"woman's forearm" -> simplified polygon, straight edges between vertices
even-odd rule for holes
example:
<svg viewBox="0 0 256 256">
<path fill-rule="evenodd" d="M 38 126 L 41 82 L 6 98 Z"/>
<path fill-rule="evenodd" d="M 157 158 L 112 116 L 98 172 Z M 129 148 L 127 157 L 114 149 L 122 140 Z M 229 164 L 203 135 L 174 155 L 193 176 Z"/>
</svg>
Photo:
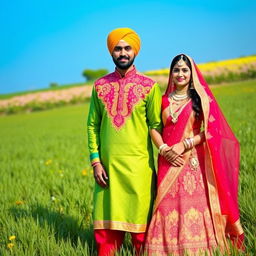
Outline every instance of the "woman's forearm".
<svg viewBox="0 0 256 256">
<path fill-rule="evenodd" d="M 205 140 L 205 136 L 204 132 L 202 132 L 198 134 L 193 137 L 194 139 L 194 146 L 198 145 L 204 142 Z"/>
<path fill-rule="evenodd" d="M 201 143 L 205 141 L 205 137 L 204 132 L 202 132 L 198 134 L 193 137 L 185 138 L 182 142 L 184 146 L 185 150 L 188 150 Z"/>
<path fill-rule="evenodd" d="M 164 144 L 162 137 L 160 133 L 160 132 L 155 129 L 150 129 L 149 133 L 150 133 L 151 138 L 153 141 L 153 142 L 158 149 L 159 149 L 160 146 Z"/>
</svg>

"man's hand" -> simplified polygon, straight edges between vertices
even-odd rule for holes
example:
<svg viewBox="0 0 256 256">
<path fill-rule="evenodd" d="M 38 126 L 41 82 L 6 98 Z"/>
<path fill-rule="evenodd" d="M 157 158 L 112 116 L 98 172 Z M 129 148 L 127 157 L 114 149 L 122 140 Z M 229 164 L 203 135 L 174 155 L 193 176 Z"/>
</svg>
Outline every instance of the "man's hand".
<svg viewBox="0 0 256 256">
<path fill-rule="evenodd" d="M 101 187 L 105 188 L 109 185 L 106 183 L 106 179 L 107 181 L 108 179 L 106 172 L 103 167 L 101 163 L 100 163 L 93 167 L 94 172 L 94 176 L 95 180 Z"/>
</svg>

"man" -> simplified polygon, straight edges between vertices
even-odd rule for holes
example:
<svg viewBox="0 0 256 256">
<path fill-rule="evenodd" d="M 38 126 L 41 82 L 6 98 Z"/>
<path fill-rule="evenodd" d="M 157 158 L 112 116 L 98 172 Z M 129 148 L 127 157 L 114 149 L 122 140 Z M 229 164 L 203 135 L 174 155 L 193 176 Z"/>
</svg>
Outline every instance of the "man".
<svg viewBox="0 0 256 256">
<path fill-rule="evenodd" d="M 133 62 L 140 49 L 140 38 L 134 31 L 128 28 L 120 28 L 112 31 L 108 36 L 107 43 L 109 51 L 116 66 L 115 72 L 109 74 L 97 80 L 93 88 L 88 119 L 88 145 L 96 183 L 94 194 L 94 209 L 93 213 L 95 241 L 97 245 L 98 255 L 112 255 L 122 244 L 125 232 L 130 232 L 132 236 L 132 241 L 137 253 L 143 248 L 147 226 L 150 220 L 154 196 L 155 176 L 152 144 L 149 134 L 158 131 L 161 125 L 161 93 L 157 84 L 149 78 L 137 72 Z"/>
</svg>

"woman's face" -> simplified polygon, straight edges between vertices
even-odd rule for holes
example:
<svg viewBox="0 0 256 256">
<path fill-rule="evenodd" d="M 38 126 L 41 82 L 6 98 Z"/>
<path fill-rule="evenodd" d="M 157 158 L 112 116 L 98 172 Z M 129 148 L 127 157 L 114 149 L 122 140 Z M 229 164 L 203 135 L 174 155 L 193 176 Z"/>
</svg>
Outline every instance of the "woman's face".
<svg viewBox="0 0 256 256">
<path fill-rule="evenodd" d="M 190 69 L 184 61 L 182 61 L 182 64 L 178 62 L 177 62 L 173 68 L 172 73 L 172 77 L 173 81 L 177 88 L 183 88 L 189 85 L 190 80 L 191 76 L 191 71 Z"/>
</svg>

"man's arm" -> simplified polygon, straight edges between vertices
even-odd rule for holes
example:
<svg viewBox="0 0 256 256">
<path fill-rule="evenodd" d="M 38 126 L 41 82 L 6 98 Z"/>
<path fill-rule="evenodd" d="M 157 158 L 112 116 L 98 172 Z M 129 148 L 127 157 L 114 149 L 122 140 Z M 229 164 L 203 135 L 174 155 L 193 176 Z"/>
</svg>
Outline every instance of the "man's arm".
<svg viewBox="0 0 256 256">
<path fill-rule="evenodd" d="M 146 112 L 148 125 L 150 130 L 153 129 L 157 130 L 157 131 L 161 132 L 162 127 L 161 116 L 161 105 L 162 97 L 160 89 L 158 84 L 154 84 L 154 85 L 147 97 L 147 99 Z"/>
<path fill-rule="evenodd" d="M 88 145 L 90 156 L 91 165 L 93 166 L 94 174 L 95 181 L 102 187 L 106 187 L 107 185 L 106 181 L 108 178 L 104 169 L 104 168 L 101 163 L 100 158 L 99 152 L 100 146 L 100 132 L 101 120 L 102 116 L 99 102 L 98 98 L 97 93 L 94 87 L 93 86 L 92 94 L 91 98 L 87 124 L 88 140 Z"/>
</svg>

